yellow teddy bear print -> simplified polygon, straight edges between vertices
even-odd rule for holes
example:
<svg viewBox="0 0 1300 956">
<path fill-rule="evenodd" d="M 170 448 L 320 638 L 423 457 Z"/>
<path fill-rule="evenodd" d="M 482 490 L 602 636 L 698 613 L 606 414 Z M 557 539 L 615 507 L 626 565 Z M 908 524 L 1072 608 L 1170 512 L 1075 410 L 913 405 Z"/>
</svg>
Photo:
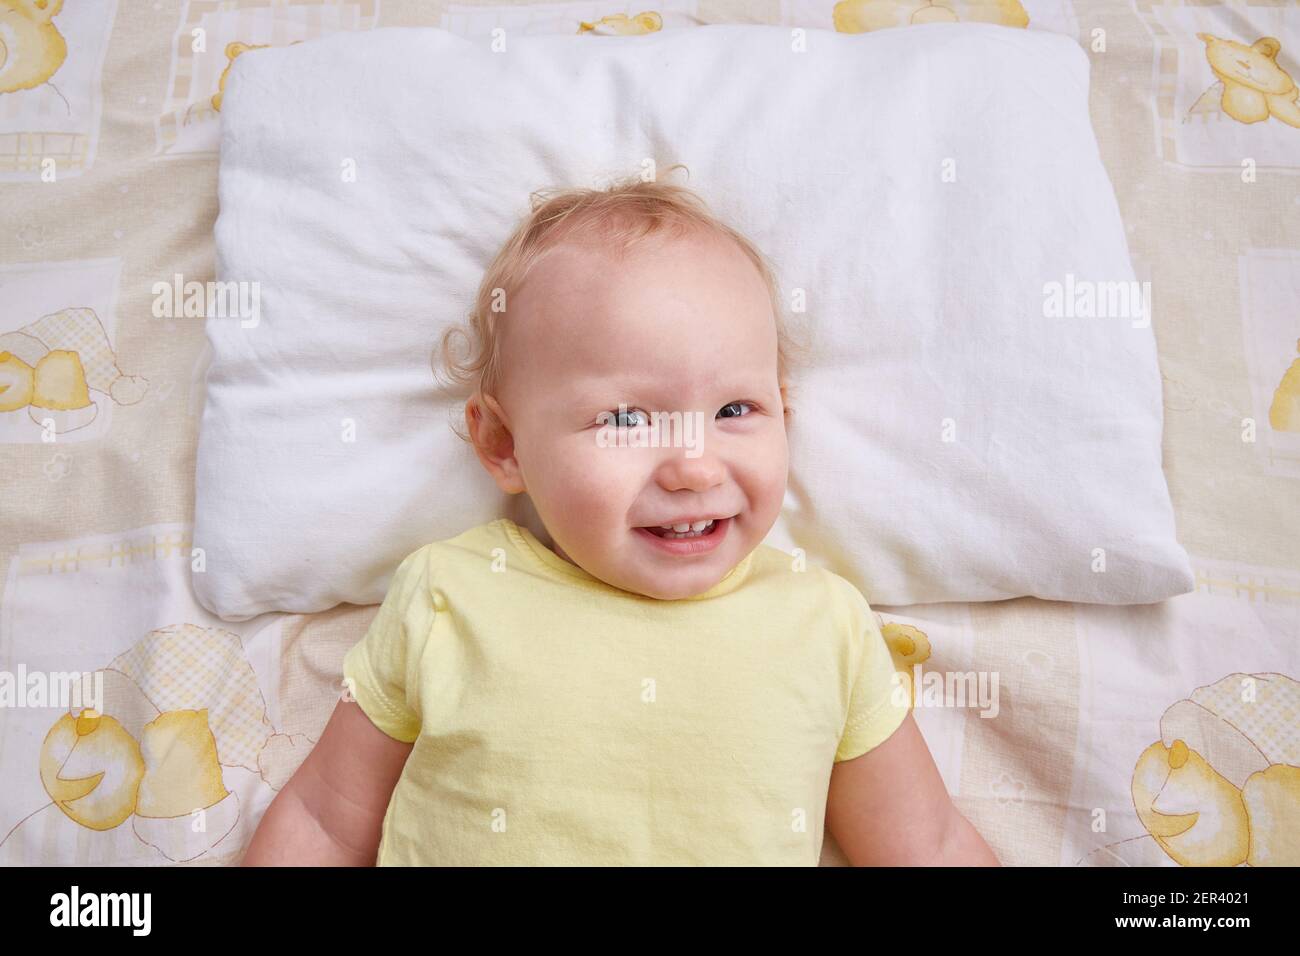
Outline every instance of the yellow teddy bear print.
<svg viewBox="0 0 1300 956">
<path fill-rule="evenodd" d="M 227 44 L 224 52 L 227 59 L 227 63 L 219 78 L 218 87 L 218 92 L 212 96 L 210 102 L 212 107 L 215 111 L 220 112 L 228 77 L 235 60 L 242 54 L 251 50 L 269 48 L 271 44 L 250 44 L 237 41 Z M 294 41 L 291 45 L 296 45 L 303 41 Z"/>
<path fill-rule="evenodd" d="M 894 666 L 903 684 L 907 689 L 910 706 L 915 706 L 917 689 L 915 685 L 913 668 L 930 659 L 931 655 L 931 644 L 927 634 L 916 627 L 895 622 L 883 623 L 881 632 L 890 651 Z"/>
<path fill-rule="evenodd" d="M 0 94 L 35 88 L 49 81 L 66 60 L 67 43 L 51 19 L 61 11 L 63 0 L 0 0 Z"/>
<path fill-rule="evenodd" d="M 1276 61 L 1282 45 L 1274 37 L 1262 37 L 1250 46 L 1206 33 L 1198 33 L 1197 37 L 1205 43 L 1207 61 L 1218 80 L 1222 90 L 1220 104 L 1224 113 L 1242 123 L 1251 124 L 1267 120 L 1272 116 L 1293 127 L 1300 128 L 1300 91 L 1292 78 Z"/>
<path fill-rule="evenodd" d="M 228 76 L 236 58 L 249 50 L 266 48 L 269 44 L 249 44 L 236 41 L 228 44 L 224 50 L 228 61 L 219 79 L 218 92 L 211 97 L 211 104 L 214 110 L 220 111 Z"/>
<path fill-rule="evenodd" d="M 833 7 L 832 16 L 836 32 L 855 34 L 899 26 L 946 22 L 980 22 L 1019 28 L 1027 27 L 1030 19 L 1019 0 L 842 0 Z"/>
<path fill-rule="evenodd" d="M 1269 411 L 1269 421 L 1272 428 L 1278 431 L 1300 432 L 1300 358 L 1293 360 L 1285 372 L 1275 391 Z M 1300 339 L 1295 345 L 1300 352 Z"/>
<path fill-rule="evenodd" d="M 646 11 L 630 17 L 625 14 L 618 14 L 607 16 L 593 22 L 580 21 L 578 34 L 595 33 L 606 35 L 642 35 L 662 30 L 662 17 L 655 11 Z"/>
</svg>

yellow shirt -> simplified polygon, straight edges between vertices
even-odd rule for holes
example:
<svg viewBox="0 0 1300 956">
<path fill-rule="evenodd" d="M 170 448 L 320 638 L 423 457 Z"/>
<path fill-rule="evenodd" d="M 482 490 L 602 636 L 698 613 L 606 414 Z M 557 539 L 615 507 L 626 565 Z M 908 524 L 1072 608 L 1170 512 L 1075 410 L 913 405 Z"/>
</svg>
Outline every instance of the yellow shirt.
<svg viewBox="0 0 1300 956">
<path fill-rule="evenodd" d="M 524 527 L 502 518 L 421 548 L 402 561 L 368 633 L 346 655 L 343 674 L 358 704 L 382 732 L 414 745 L 383 820 L 378 865 L 817 865 L 821 850 L 827 792 L 833 762 L 859 756 L 889 737 L 909 712 L 908 694 L 895 692 L 894 663 L 868 603 L 846 579 L 813 565 L 799 571 L 791 554 L 761 544 L 707 593 L 665 602 L 612 587 L 556 555 Z"/>
</svg>

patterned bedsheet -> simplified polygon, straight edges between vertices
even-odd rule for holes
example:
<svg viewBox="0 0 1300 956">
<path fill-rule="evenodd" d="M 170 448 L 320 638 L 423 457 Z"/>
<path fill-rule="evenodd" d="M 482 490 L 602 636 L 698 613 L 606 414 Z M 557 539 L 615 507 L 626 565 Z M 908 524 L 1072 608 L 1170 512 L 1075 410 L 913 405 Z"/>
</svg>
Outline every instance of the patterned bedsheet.
<svg viewBox="0 0 1300 956">
<path fill-rule="evenodd" d="M 1137 276 L 1149 283 L 1165 393 L 1164 460 L 1182 539 L 1194 559 L 1196 591 L 1156 606 L 1109 607 L 1036 601 L 879 608 L 891 646 L 913 676 L 917 718 L 956 802 L 1007 864 L 1218 865 L 1300 863 L 1300 236 L 1300 4 L 1283 0 L 788 0 L 784 2 L 546 3 L 463 4 L 346 0 L 0 0 L 0 479 L 6 492 L 0 515 L 0 861 L 10 864 L 218 865 L 236 862 L 266 805 L 309 750 L 335 703 L 343 653 L 362 635 L 376 608 L 346 605 L 314 615 L 270 614 L 235 624 L 213 618 L 190 591 L 194 456 L 207 359 L 202 317 L 160 307 L 164 286 L 212 280 L 220 97 L 229 63 L 248 48 L 382 26 L 438 26 L 487 41 L 493 30 L 621 34 L 747 21 L 854 31 L 924 28 L 925 21 L 960 19 L 1066 33 L 1090 52 L 1093 124 L 1124 216 Z M 823 862 L 843 862 L 829 837 Z"/>
</svg>

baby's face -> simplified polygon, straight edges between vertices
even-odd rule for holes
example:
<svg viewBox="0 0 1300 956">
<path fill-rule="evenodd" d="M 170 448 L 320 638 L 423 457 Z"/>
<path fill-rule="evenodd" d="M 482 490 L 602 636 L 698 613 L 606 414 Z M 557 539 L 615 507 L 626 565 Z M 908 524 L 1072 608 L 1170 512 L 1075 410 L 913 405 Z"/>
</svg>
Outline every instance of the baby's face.
<svg viewBox="0 0 1300 956">
<path fill-rule="evenodd" d="M 778 373 L 776 327 L 767 288 L 753 264 L 733 242 L 709 234 L 685 238 L 653 238 L 636 245 L 621 263 L 595 245 L 568 243 L 554 247 L 537 264 L 507 306 L 507 327 L 501 343 L 502 387 L 497 398 L 513 438 L 513 458 L 496 477 L 504 491 L 527 491 L 561 556 L 612 586 L 668 601 L 707 591 L 764 539 L 780 512 L 787 480 L 788 450 Z M 717 518 L 709 533 L 696 538 L 661 538 L 662 525 Z M 654 427 L 653 414 L 677 413 Z"/>
</svg>

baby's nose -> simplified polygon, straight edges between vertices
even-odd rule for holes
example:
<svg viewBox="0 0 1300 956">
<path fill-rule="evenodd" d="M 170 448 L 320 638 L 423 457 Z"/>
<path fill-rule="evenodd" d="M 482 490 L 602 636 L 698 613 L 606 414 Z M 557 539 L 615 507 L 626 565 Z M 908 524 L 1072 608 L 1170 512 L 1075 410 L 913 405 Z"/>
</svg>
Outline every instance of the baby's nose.
<svg viewBox="0 0 1300 956">
<path fill-rule="evenodd" d="M 705 450 L 675 448 L 668 450 L 668 455 L 660 467 L 659 481 L 664 488 L 671 491 L 686 490 L 702 492 L 721 484 L 726 478 L 726 467 L 717 455 Z"/>
</svg>

